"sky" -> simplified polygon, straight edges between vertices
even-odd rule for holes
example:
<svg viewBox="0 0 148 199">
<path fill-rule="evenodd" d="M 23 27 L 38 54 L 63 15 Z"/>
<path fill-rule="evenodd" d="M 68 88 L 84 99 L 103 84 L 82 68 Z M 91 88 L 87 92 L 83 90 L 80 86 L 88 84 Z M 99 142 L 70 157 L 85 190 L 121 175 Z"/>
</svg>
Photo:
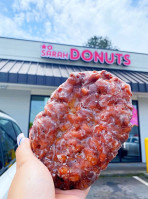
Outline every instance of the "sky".
<svg viewBox="0 0 148 199">
<path fill-rule="evenodd" d="M 111 40 L 112 44 L 120 50 L 133 52 L 146 53 L 148 54 L 148 0 L 0 0 L 0 37 L 5 37 L 40 41 L 72 45 L 85 46 L 89 38 L 93 37 L 94 35 L 99 36 L 107 37 Z"/>
</svg>

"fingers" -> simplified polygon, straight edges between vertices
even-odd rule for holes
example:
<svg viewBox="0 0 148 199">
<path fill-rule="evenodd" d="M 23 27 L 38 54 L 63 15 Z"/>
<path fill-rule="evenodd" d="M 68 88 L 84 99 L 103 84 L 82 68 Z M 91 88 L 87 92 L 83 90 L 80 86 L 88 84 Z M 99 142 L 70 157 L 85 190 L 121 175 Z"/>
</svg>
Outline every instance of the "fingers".
<svg viewBox="0 0 148 199">
<path fill-rule="evenodd" d="M 30 144 L 30 140 L 27 138 L 25 138 L 23 134 L 21 134 L 17 137 L 18 147 L 16 151 L 16 158 L 17 168 L 20 167 L 29 160 L 33 158 L 34 158 L 33 152 L 32 152 Z"/>
<path fill-rule="evenodd" d="M 22 142 L 24 141 L 25 137 L 23 133 L 20 133 L 17 137 L 17 142 L 18 146 L 21 145 Z"/>
</svg>

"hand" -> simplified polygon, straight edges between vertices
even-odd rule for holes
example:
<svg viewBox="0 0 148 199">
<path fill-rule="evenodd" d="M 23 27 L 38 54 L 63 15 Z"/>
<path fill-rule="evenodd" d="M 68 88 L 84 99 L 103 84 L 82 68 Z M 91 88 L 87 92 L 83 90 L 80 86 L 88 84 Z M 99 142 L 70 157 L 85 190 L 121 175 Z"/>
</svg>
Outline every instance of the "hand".
<svg viewBox="0 0 148 199">
<path fill-rule="evenodd" d="M 39 160 L 35 157 L 32 151 L 30 146 L 30 142 L 28 138 L 24 138 L 20 146 L 17 148 L 16 153 L 16 173 L 13 180 L 9 190 L 8 197 L 8 199 L 85 199 L 89 189 L 83 190 L 68 190 L 64 191 L 59 189 L 55 189 L 52 177 L 46 166 Z"/>
</svg>

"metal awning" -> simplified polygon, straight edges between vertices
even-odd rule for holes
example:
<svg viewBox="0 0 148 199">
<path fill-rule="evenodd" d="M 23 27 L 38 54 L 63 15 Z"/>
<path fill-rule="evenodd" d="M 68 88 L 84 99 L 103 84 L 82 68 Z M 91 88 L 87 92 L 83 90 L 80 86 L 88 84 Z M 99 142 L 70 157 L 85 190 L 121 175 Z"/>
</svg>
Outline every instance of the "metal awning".
<svg viewBox="0 0 148 199">
<path fill-rule="evenodd" d="M 66 80 L 71 72 L 79 72 L 93 70 L 102 70 L 102 68 L 96 68 L 92 67 L 92 68 L 89 67 L 68 65 L 58 64 L 45 63 L 33 62 L 25 61 L 13 60 L 9 60 L 1 59 L 0 62 L 0 82 L 11 83 L 26 84 L 33 85 L 54 86 L 58 86 Z M 108 69 L 107 69 L 103 68 L 109 72 L 110 72 L 129 84 L 131 85 L 131 88 L 133 92 L 148 92 L 148 72 L 139 72 L 126 70 Z"/>
</svg>

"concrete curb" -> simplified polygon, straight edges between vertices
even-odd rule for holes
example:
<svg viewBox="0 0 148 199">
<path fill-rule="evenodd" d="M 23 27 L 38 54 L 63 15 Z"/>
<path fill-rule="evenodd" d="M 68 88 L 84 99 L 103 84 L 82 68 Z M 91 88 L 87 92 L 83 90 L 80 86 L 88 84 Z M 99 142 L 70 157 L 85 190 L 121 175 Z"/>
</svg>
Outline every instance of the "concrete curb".
<svg viewBox="0 0 148 199">
<path fill-rule="evenodd" d="M 99 178 L 102 177 L 122 177 L 135 176 L 146 175 L 146 174 L 142 172 L 137 172 L 139 173 L 116 173 L 104 174 L 100 174 Z M 148 175 L 147 176 L 148 178 Z"/>
<path fill-rule="evenodd" d="M 144 163 L 116 163 L 118 164 L 114 163 L 110 163 L 107 168 L 107 169 L 101 172 L 100 177 L 115 176 L 124 176 L 141 175 L 147 175 L 148 177 L 148 174 L 146 172 L 146 164 Z"/>
<path fill-rule="evenodd" d="M 146 172 L 143 174 L 147 177 L 148 177 L 148 173 Z"/>
</svg>

